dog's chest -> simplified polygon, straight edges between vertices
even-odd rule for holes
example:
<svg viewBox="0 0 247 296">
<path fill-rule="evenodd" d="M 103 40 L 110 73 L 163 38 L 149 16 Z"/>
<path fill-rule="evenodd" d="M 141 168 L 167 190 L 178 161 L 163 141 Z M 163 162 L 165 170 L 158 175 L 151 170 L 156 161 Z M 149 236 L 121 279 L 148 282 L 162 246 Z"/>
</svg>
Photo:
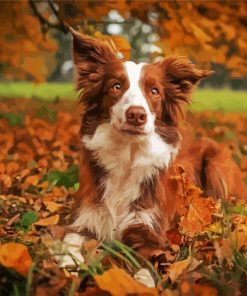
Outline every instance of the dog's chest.
<svg viewBox="0 0 247 296">
<path fill-rule="evenodd" d="M 153 209 L 145 210 L 145 212 L 131 210 L 131 204 L 136 200 L 141 197 L 141 184 L 154 176 L 162 168 L 167 167 L 174 151 L 172 147 L 161 140 L 159 136 L 155 134 L 151 135 L 144 141 L 136 143 L 112 137 L 112 131 L 110 126 L 104 126 L 97 130 L 93 138 L 84 137 L 83 141 L 87 149 L 91 151 L 94 158 L 107 172 L 99 186 L 103 187 L 103 195 L 100 204 L 96 207 L 90 207 L 82 209 L 75 225 L 81 229 L 86 228 L 95 233 L 98 239 L 121 239 L 122 232 L 131 224 L 142 223 L 152 227 L 153 221 Z"/>
</svg>

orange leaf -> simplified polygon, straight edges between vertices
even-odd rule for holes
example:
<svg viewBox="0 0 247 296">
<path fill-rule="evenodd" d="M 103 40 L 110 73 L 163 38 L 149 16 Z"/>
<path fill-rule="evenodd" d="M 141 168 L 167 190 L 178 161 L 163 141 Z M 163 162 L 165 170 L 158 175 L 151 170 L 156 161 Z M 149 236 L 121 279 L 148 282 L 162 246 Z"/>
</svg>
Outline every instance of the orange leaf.
<svg viewBox="0 0 247 296">
<path fill-rule="evenodd" d="M 6 167 L 4 163 L 0 163 L 0 174 L 4 174 L 6 169 Z"/>
<path fill-rule="evenodd" d="M 35 184 L 36 186 L 39 180 L 39 176 L 37 175 L 31 175 L 33 176 L 29 176 L 27 177 L 22 185 L 22 189 L 26 189 L 31 185 L 35 186 Z"/>
<path fill-rule="evenodd" d="M 171 229 L 167 231 L 166 232 L 167 237 L 171 246 L 173 244 L 177 245 L 180 245 L 181 243 L 181 241 L 182 237 L 177 228 L 172 228 L 174 229 Z"/>
<path fill-rule="evenodd" d="M 102 275 L 98 275 L 94 276 L 94 278 L 99 288 L 103 290 L 107 291 L 112 294 L 110 295 L 117 296 L 121 296 L 133 294 L 134 295 L 150 295 L 150 296 L 154 295 L 158 295 L 158 291 L 154 288 L 149 288 L 136 281 L 128 274 L 122 269 L 119 268 L 115 266 L 114 267 L 107 271 Z"/>
<path fill-rule="evenodd" d="M 199 284 L 192 284 L 192 289 L 194 293 L 192 293 L 196 296 L 206 296 L 210 295 L 211 296 L 217 296 L 218 294 L 217 289 L 213 287 L 208 286 Z"/>
<path fill-rule="evenodd" d="M 8 175 L 11 175 L 17 172 L 18 172 L 19 168 L 20 168 L 19 164 L 13 161 L 9 162 L 6 164 L 6 171 Z"/>
<path fill-rule="evenodd" d="M 131 48 L 129 43 L 127 39 L 126 39 L 122 36 L 118 36 L 114 35 L 116 36 L 111 36 L 111 38 L 115 44 L 118 51 L 122 53 L 125 59 L 128 60 L 130 59 Z"/>
<path fill-rule="evenodd" d="M 32 263 L 32 260 L 27 247 L 25 245 L 18 243 L 7 243 L 5 244 L 0 246 L 0 264 L 4 266 L 5 267 L 14 269 L 16 271 L 24 276 L 27 276 L 30 267 Z"/>
<path fill-rule="evenodd" d="M 55 202 L 49 201 L 45 201 L 43 202 L 45 205 L 47 210 L 51 212 L 51 213 L 55 212 L 60 209 L 62 205 Z"/>
<path fill-rule="evenodd" d="M 51 216 L 47 218 L 41 219 L 39 220 L 35 223 L 34 224 L 38 226 L 42 226 L 55 225 L 58 223 L 59 219 L 59 215 L 57 214 L 52 216 Z"/>
</svg>

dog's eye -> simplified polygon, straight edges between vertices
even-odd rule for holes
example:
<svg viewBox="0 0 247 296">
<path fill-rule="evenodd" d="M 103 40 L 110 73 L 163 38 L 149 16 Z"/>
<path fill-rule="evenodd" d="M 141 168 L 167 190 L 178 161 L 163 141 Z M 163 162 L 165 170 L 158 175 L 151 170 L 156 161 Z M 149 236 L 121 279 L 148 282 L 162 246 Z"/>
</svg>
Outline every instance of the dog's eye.
<svg viewBox="0 0 247 296">
<path fill-rule="evenodd" d="M 151 93 L 155 96 L 157 96 L 159 93 L 158 89 L 155 87 L 154 86 L 151 90 Z"/>
<path fill-rule="evenodd" d="M 119 82 L 115 82 L 117 83 L 114 83 L 112 87 L 114 91 L 117 91 L 121 89 L 121 84 Z"/>
</svg>

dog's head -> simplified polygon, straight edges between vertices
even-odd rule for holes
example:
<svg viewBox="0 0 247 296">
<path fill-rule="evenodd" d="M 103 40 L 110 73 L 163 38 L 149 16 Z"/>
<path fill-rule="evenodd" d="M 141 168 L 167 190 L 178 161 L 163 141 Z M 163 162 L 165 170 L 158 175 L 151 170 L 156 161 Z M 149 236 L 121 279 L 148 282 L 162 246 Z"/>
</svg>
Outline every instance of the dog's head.
<svg viewBox="0 0 247 296">
<path fill-rule="evenodd" d="M 76 68 L 76 85 L 78 90 L 83 90 L 80 99 L 86 106 L 86 111 L 83 120 L 82 132 L 86 134 L 92 134 L 99 124 L 107 121 L 118 131 L 124 135 L 146 136 L 163 126 L 175 127 L 183 113 L 182 105 L 190 101 L 191 93 L 200 80 L 209 76 L 213 72 L 204 70 L 200 70 L 185 57 L 168 57 L 159 62 L 152 64 L 139 63 L 139 64 L 129 61 L 123 61 L 118 58 L 111 46 L 105 42 L 80 34 L 72 30 L 73 38 L 73 49 L 74 61 Z"/>
</svg>

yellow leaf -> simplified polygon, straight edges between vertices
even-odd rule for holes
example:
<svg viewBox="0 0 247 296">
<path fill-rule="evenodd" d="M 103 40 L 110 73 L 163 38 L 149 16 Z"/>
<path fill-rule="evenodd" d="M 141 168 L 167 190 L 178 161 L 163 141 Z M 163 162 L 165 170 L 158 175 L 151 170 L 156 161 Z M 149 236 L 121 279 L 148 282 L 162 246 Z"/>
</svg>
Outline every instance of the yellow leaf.
<svg viewBox="0 0 247 296">
<path fill-rule="evenodd" d="M 192 260 L 193 259 L 189 256 L 187 259 L 173 263 L 169 268 L 168 271 L 169 276 L 172 282 L 176 281 L 176 280 L 182 273 L 190 264 Z"/>
<path fill-rule="evenodd" d="M 57 214 L 52 216 L 51 216 L 47 218 L 41 219 L 35 223 L 34 224 L 38 226 L 42 226 L 55 225 L 58 223 L 59 219 L 59 215 Z"/>
<path fill-rule="evenodd" d="M 128 274 L 122 269 L 119 268 L 115 266 L 114 267 L 107 271 L 102 275 L 98 275 L 94 276 L 94 278 L 99 288 L 103 290 L 107 291 L 112 294 L 110 295 L 117 296 L 123 296 L 132 294 L 135 295 L 150 295 L 150 296 L 154 295 L 158 295 L 157 289 L 153 288 L 149 288 L 136 281 Z"/>
<path fill-rule="evenodd" d="M 24 276 L 27 276 L 30 267 L 32 263 L 32 260 L 27 247 L 25 245 L 18 243 L 7 243 L 0 246 L 0 264 L 4 266 L 5 267 L 14 269 L 16 271 Z"/>
<path fill-rule="evenodd" d="M 55 202 L 50 201 L 44 202 L 46 201 L 42 202 L 45 204 L 47 210 L 51 212 L 51 213 L 55 212 L 60 208 L 61 208 L 62 205 Z"/>
</svg>

